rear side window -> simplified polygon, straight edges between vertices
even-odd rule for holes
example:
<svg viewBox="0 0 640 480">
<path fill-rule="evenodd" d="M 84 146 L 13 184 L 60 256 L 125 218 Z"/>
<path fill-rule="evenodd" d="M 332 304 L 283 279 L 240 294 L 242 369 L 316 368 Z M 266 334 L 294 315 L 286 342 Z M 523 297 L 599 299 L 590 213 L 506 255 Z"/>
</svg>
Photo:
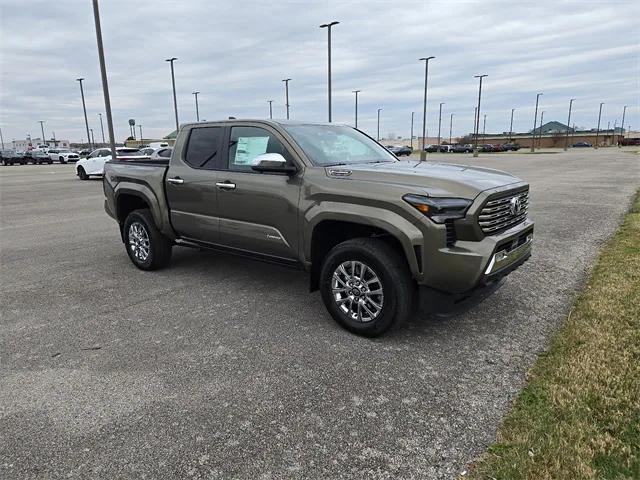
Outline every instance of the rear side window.
<svg viewBox="0 0 640 480">
<path fill-rule="evenodd" d="M 214 168 L 221 151 L 223 127 L 202 127 L 192 129 L 190 134 L 184 161 L 194 168 Z"/>
<path fill-rule="evenodd" d="M 255 158 L 259 155 L 266 153 L 280 153 L 291 164 L 290 155 L 285 147 L 275 136 L 265 129 L 257 127 L 232 127 L 231 131 L 228 156 L 228 170 L 251 171 L 251 166 Z"/>
</svg>

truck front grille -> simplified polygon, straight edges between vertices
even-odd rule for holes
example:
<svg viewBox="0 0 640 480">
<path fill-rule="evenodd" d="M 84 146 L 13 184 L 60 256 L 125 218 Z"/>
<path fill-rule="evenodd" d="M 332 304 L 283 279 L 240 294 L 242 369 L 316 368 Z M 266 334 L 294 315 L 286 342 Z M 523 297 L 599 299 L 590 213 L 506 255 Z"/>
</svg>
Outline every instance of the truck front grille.
<svg viewBox="0 0 640 480">
<path fill-rule="evenodd" d="M 489 198 L 482 209 L 478 219 L 479 225 L 484 233 L 488 235 L 496 234 L 508 229 L 524 221 L 527 217 L 529 194 L 528 189 L 503 193 L 502 192 Z"/>
</svg>

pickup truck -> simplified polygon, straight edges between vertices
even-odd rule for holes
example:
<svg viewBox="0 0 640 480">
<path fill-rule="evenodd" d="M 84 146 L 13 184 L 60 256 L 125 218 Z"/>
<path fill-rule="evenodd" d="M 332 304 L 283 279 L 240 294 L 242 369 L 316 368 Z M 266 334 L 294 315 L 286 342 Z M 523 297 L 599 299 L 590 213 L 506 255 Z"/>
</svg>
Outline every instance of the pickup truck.
<svg viewBox="0 0 640 480">
<path fill-rule="evenodd" d="M 458 165 L 399 160 L 368 135 L 348 126 L 287 121 L 235 120 L 186 124 L 181 127 L 169 160 L 144 161 L 108 161 L 104 168 L 105 211 L 118 222 L 127 253 L 135 266 L 146 271 L 164 267 L 169 263 L 173 246 L 204 248 L 243 255 L 304 269 L 310 273 L 310 291 L 320 290 L 321 298 L 332 317 L 347 330 L 365 336 L 378 336 L 412 316 L 422 295 L 432 290 L 454 296 L 467 296 L 497 282 L 530 258 L 534 224 L 528 217 L 528 184 L 510 174 L 491 169 Z"/>
</svg>

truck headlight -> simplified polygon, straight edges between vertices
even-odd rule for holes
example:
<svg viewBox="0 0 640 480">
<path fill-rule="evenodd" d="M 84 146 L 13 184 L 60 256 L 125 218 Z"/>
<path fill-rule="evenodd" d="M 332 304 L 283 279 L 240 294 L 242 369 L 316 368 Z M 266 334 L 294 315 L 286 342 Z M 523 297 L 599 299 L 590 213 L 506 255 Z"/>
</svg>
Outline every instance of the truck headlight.
<svg viewBox="0 0 640 480">
<path fill-rule="evenodd" d="M 470 200 L 459 198 L 436 198 L 413 194 L 407 194 L 403 196 L 404 200 L 433 221 L 437 223 L 443 223 L 448 220 L 464 218 L 467 210 L 473 202 Z"/>
</svg>

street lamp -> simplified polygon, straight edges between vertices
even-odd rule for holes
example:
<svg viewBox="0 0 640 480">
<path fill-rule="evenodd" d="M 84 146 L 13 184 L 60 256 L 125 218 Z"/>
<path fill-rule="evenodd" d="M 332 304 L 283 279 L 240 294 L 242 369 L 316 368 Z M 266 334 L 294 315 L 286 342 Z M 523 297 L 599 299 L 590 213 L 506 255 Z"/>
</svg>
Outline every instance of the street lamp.
<svg viewBox="0 0 640 480">
<path fill-rule="evenodd" d="M 380 139 L 380 113 L 382 109 L 378 107 L 377 112 L 377 140 L 379 143 Z"/>
<path fill-rule="evenodd" d="M 479 124 L 479 120 L 481 109 L 481 101 L 482 81 L 484 77 L 488 76 L 486 73 L 481 75 L 475 75 L 474 78 L 479 78 L 479 87 L 478 102 L 476 111 L 475 122 L 475 139 L 473 155 L 474 157 L 478 157 L 478 140 Z"/>
<path fill-rule="evenodd" d="M 622 121 L 621 126 L 621 132 L 622 138 L 624 141 L 624 127 L 625 117 L 627 106 L 625 105 L 623 109 Z M 619 141 L 618 145 L 619 149 L 621 147 L 621 143 Z"/>
<path fill-rule="evenodd" d="M 539 129 L 538 140 L 538 147 L 540 150 L 541 146 L 542 134 L 542 130 L 544 114 L 546 112 L 542 111 L 541 114 L 541 121 Z"/>
<path fill-rule="evenodd" d="M 539 98 L 544 93 L 538 93 L 536 96 L 536 102 L 534 118 L 534 124 L 532 134 L 532 139 L 531 152 L 535 152 L 535 140 L 536 132 L 535 132 L 537 124 L 537 114 L 538 110 Z"/>
<path fill-rule="evenodd" d="M 45 144 L 45 136 L 43 127 L 44 121 L 39 121 L 41 127 L 42 137 L 42 143 Z"/>
<path fill-rule="evenodd" d="M 140 135 L 140 145 L 141 147 L 144 143 L 143 141 L 142 130 L 142 125 L 140 124 L 137 126 L 139 127 Z"/>
<path fill-rule="evenodd" d="M 0 127 L 0 142 L 2 150 L 4 150 L 4 142 L 2 134 L 2 131 Z"/>
<path fill-rule="evenodd" d="M 91 142 L 95 145 L 95 141 L 93 129 L 90 129 L 91 138 Z"/>
<path fill-rule="evenodd" d="M 358 93 L 362 91 L 360 90 L 354 90 L 353 92 L 355 95 L 355 127 L 357 130 L 358 126 Z"/>
<path fill-rule="evenodd" d="M 454 113 L 451 113 L 450 116 L 450 123 L 449 140 L 449 141 L 450 146 L 452 142 L 452 125 Z"/>
<path fill-rule="evenodd" d="M 198 97 L 199 91 L 195 91 L 191 93 L 195 96 L 195 100 L 196 112 L 197 122 L 199 122 L 199 112 Z"/>
<path fill-rule="evenodd" d="M 269 106 L 269 118 L 271 119 L 273 118 L 272 107 L 273 100 L 268 100 Z"/>
<path fill-rule="evenodd" d="M 568 113 L 567 127 L 566 132 L 565 138 L 564 151 L 567 151 L 568 147 L 568 141 L 570 126 L 572 108 L 572 104 L 575 99 L 573 97 L 570 101 Z"/>
<path fill-rule="evenodd" d="M 513 120 L 515 108 L 512 108 L 511 111 L 511 116 L 509 133 L 510 141 L 513 141 L 513 137 L 512 139 L 513 133 Z"/>
<path fill-rule="evenodd" d="M 291 79 L 292 78 L 287 78 L 282 80 L 285 84 L 285 96 L 286 114 L 286 118 L 289 119 L 289 106 L 290 108 L 289 101 L 289 93 L 288 84 Z"/>
<path fill-rule="evenodd" d="M 85 122 L 86 130 L 89 146 L 89 150 L 92 150 L 91 142 L 89 132 L 88 122 L 86 110 L 85 100 L 83 90 L 83 83 L 84 78 L 79 78 L 75 80 L 78 81 L 80 85 L 81 94 L 83 109 Z"/>
<path fill-rule="evenodd" d="M 177 135 L 179 128 L 178 114 L 177 105 L 176 91 L 175 84 L 174 65 L 174 61 L 177 60 L 177 57 L 173 57 L 165 60 L 165 61 L 170 62 L 173 92 L 174 110 L 175 114 L 176 134 Z"/>
<path fill-rule="evenodd" d="M 105 144 L 106 142 L 105 143 L 104 129 L 103 124 L 102 115 L 103 114 L 99 113 L 100 122 L 102 137 L 102 143 Z"/>
<path fill-rule="evenodd" d="M 332 22 L 325 24 L 320 25 L 319 28 L 327 28 L 328 36 L 328 120 L 330 124 L 332 120 L 332 99 L 331 68 L 331 27 L 340 23 L 337 21 L 332 21 Z"/>
<path fill-rule="evenodd" d="M 438 146 L 440 146 L 441 140 L 441 130 L 442 110 L 442 106 L 446 103 L 442 102 L 439 105 L 439 114 L 438 133 Z"/>
<path fill-rule="evenodd" d="M 412 151 L 413 151 L 413 146 L 414 128 L 414 116 L 415 112 L 411 112 L 411 120 L 410 139 L 410 143 Z"/>
<path fill-rule="evenodd" d="M 599 135 L 601 118 L 602 108 L 604 102 L 601 102 L 599 108 L 598 124 L 597 125 L 596 139 L 594 147 L 596 149 L 598 149 L 598 139 Z"/>
<path fill-rule="evenodd" d="M 483 119 L 483 144 L 485 140 L 484 141 L 486 130 L 486 120 L 487 114 L 484 114 Z"/>
<path fill-rule="evenodd" d="M 422 136 L 422 145 L 420 158 L 421 162 L 426 160 L 425 142 L 426 138 L 426 117 L 427 99 L 428 77 L 428 70 L 429 60 L 434 59 L 434 55 L 429 57 L 425 57 L 418 59 L 421 61 L 425 61 L 425 69 L 424 90 L 423 113 Z"/>
</svg>

